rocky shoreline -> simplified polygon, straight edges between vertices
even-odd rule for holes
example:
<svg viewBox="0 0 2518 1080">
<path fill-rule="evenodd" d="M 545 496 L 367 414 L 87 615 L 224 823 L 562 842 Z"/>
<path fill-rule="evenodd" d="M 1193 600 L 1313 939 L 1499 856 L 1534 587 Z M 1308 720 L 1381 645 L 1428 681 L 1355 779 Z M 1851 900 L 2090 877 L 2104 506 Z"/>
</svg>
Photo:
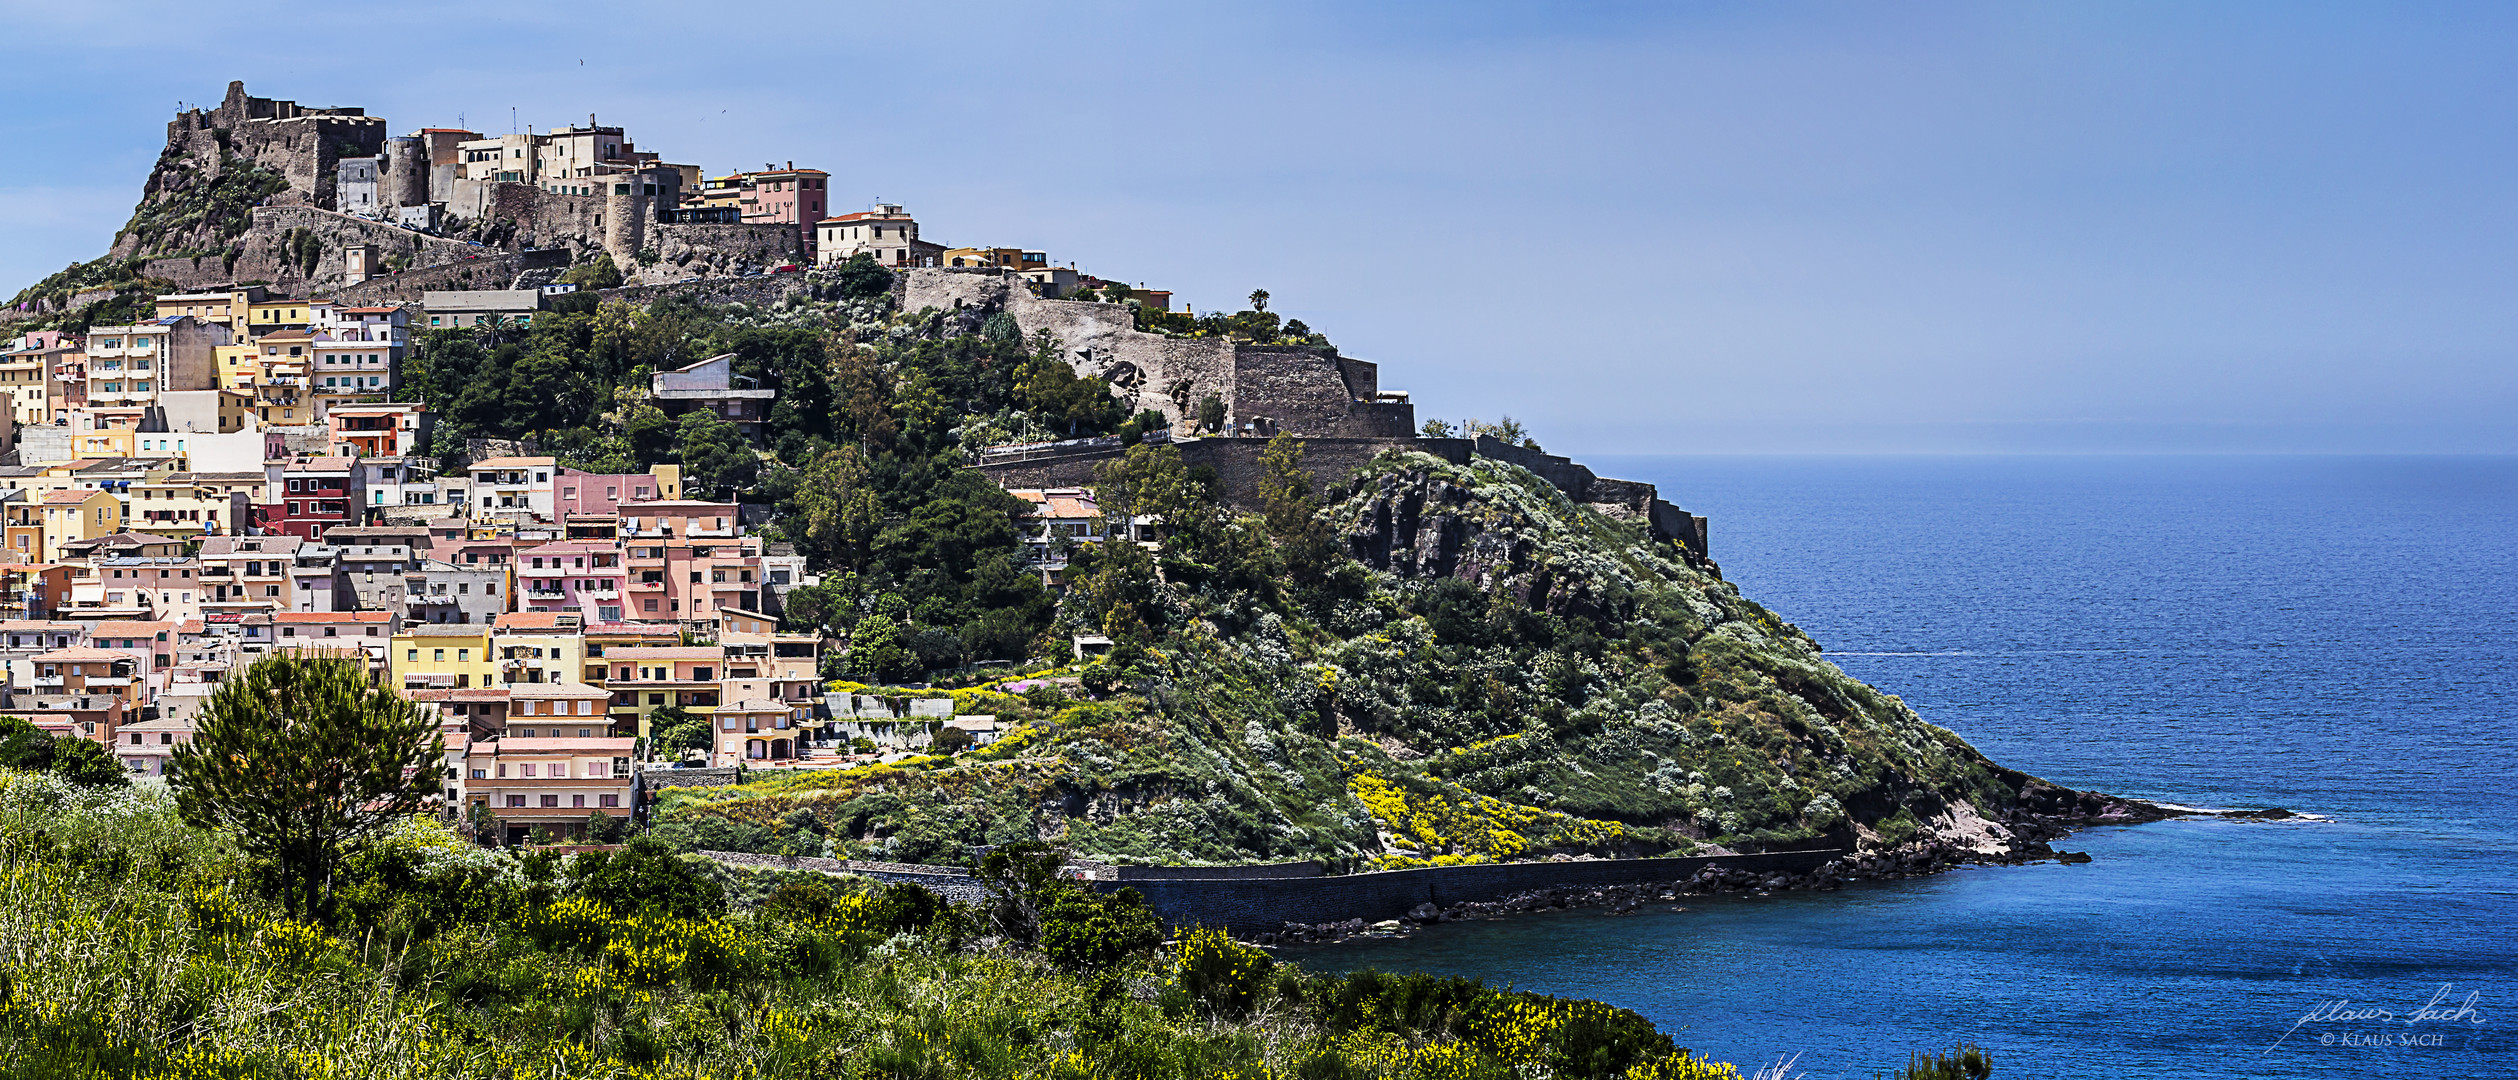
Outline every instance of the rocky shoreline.
<svg viewBox="0 0 2518 1080">
<path fill-rule="evenodd" d="M 1998 824 L 1968 815 L 1948 815 L 1940 832 L 1901 845 L 1858 852 L 1802 874 L 1762 873 L 1709 867 L 1684 880 L 1660 884 L 1549 888 L 1524 891 L 1490 901 L 1470 901 L 1447 906 L 1421 904 L 1403 918 L 1370 922 L 1360 919 L 1314 924 L 1287 923 L 1279 930 L 1255 935 L 1255 945 L 1328 944 L 1352 938 L 1405 936 L 1424 926 L 1542 912 L 1598 908 L 1611 917 L 1635 913 L 1648 904 L 1677 902 L 1693 897 L 1797 891 L 1833 891 L 1850 882 L 1906 879 L 1941 873 L 1966 865 L 2019 865 L 2049 861 L 2072 865 L 2092 861 L 2087 853 L 2056 850 L 2050 843 L 2092 826 L 2139 824 L 2179 817 L 2215 816 L 2236 820 L 2274 821 L 2302 817 L 2284 809 L 2217 811 L 2174 807 L 2033 783 L 2023 789 L 2019 807 Z"/>
</svg>

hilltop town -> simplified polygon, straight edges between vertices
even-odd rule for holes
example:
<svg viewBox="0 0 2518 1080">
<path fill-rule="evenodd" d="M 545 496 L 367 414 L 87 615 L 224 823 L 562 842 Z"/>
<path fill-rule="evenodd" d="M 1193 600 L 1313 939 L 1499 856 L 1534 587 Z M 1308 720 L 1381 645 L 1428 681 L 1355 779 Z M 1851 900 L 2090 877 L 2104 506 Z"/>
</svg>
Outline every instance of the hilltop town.
<svg viewBox="0 0 2518 1080">
<path fill-rule="evenodd" d="M 1250 310 L 1196 316 L 1163 291 L 1078 274 L 1033 248 L 942 246 L 900 205 L 832 214 L 828 172 L 792 166 L 705 176 L 595 122 L 502 137 L 433 127 L 398 136 L 363 111 L 251 97 L 234 83 L 219 107 L 181 112 L 135 214 L 108 254 L 21 293 L 0 368 L 13 461 L 0 467 L 0 708 L 55 735 L 102 743 L 133 776 L 159 778 L 222 677 L 274 651 L 347 650 L 440 719 L 447 743 L 444 805 L 485 843 L 580 837 L 639 811 L 657 769 L 831 770 L 989 744 L 1013 725 L 944 697 L 831 680 L 980 682 L 1035 668 L 1074 691 L 1114 647 L 1105 609 L 1060 616 L 1074 562 L 1109 541 L 1160 552 L 1180 523 L 1100 505 L 1095 481 L 1139 447 L 1166 446 L 1225 509 L 1264 510 L 1268 447 L 1293 438 L 1303 474 L 1325 490 L 1377 455 L 1418 452 L 1459 467 L 1484 458 L 1530 469 L 1575 502 L 1636 526 L 1709 574 L 1704 525 L 1641 484 L 1599 478 L 1509 428 L 1418 424 L 1410 396 L 1254 294 Z M 878 550 L 887 524 L 948 503 L 1005 519 L 983 529 L 999 551 L 935 562 Z M 855 525 L 817 496 L 878 493 L 864 473 L 896 458 L 960 471 L 982 494 L 928 476 Z M 910 413 L 849 395 L 916 396 L 911 384 L 942 392 L 964 415 L 921 435 Z M 977 364 L 961 381 L 904 367 L 938 344 Z M 575 350 L 561 374 L 529 368 L 545 349 Z M 940 590 L 928 578 L 1010 578 Z M 876 622 L 899 644 L 863 640 Z"/>
<path fill-rule="evenodd" d="M 710 175 L 596 122 L 493 136 L 249 96 L 235 83 L 218 107 L 179 112 L 132 216 L 105 252 L 20 291 L 0 318 L 0 818 L 15 963 L 0 975 L 0 1058 L 38 1074 L 263 1075 L 352 1060 L 404 1075 L 1130 1074 L 1737 1076 L 1615 1009 L 1427 977 L 1324 976 L 1279 967 L 1258 948 L 1509 912 L 1787 889 L 2041 857 L 2074 825 L 2165 814 L 2008 770 L 1827 661 L 1812 639 L 1723 580 L 1701 518 L 1648 484 L 1599 476 L 1509 420 L 1442 420 L 1257 288 L 1238 310 L 1076 270 L 1031 246 L 945 246 L 900 203 L 835 214 L 830 172 L 787 165 Z"/>
</svg>

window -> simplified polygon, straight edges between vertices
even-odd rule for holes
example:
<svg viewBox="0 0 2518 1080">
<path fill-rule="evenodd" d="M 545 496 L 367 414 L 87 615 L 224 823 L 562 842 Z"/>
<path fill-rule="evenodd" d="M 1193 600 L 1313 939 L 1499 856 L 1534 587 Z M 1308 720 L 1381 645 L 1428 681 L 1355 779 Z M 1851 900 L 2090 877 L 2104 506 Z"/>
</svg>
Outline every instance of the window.
<svg viewBox="0 0 2518 1080">
<path fill-rule="evenodd" d="M 615 794 L 603 794 L 598 796 L 599 802 L 599 806 L 606 808 L 613 808 L 618 806 L 618 796 Z"/>
<path fill-rule="evenodd" d="M 576 794 L 572 796 L 572 807 L 578 808 L 582 808 L 586 806 L 586 796 L 582 794 Z"/>
<path fill-rule="evenodd" d="M 526 804 L 526 796 L 519 794 L 512 794 L 508 796 L 508 806 L 512 808 L 523 808 Z"/>
<path fill-rule="evenodd" d="M 432 662 L 443 662 L 445 659 L 445 651 L 443 648 L 433 649 Z"/>
<path fill-rule="evenodd" d="M 556 794 L 545 794 L 540 797 L 540 803 L 543 808 L 557 808 L 559 805 L 559 796 Z"/>
</svg>

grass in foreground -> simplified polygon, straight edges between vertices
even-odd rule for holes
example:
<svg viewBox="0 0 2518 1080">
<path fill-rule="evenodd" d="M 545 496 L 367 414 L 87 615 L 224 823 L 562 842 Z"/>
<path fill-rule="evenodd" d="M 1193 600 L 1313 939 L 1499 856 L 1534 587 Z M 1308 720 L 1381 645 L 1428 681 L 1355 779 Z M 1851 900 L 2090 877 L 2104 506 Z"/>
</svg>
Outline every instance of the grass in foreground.
<svg viewBox="0 0 2518 1080">
<path fill-rule="evenodd" d="M 721 871 L 646 845 L 599 857 L 512 856 L 469 847 L 432 822 L 414 821 L 349 861 L 329 924 L 291 920 L 263 899 L 266 882 L 222 835 L 183 826 L 164 795 L 146 790 L 95 791 L 37 774 L 0 773 L 0 1077 L 1182 1077 L 1729 1077 L 1732 1067 L 1688 1056 L 1634 1012 L 1427 976 L 1311 975 L 1205 930 L 1159 947 L 1141 908 L 1021 874 L 1001 874 L 998 899 L 977 909 L 949 909 L 921 891 L 791 878 L 726 882 Z"/>
</svg>

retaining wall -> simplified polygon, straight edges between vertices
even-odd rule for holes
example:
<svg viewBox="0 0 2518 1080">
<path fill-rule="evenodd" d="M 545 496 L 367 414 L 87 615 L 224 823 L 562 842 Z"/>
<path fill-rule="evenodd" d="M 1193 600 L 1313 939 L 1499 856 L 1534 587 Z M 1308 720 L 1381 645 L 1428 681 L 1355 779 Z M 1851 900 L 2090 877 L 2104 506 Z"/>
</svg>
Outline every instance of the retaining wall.
<svg viewBox="0 0 2518 1080">
<path fill-rule="evenodd" d="M 763 869 L 785 870 L 856 876 L 878 881 L 915 884 L 927 888 L 951 903 L 973 903 L 985 898 L 985 889 L 966 870 L 961 868 L 807 857 L 788 858 L 783 856 L 740 852 L 700 851 L 699 854 L 729 865 Z"/>
<path fill-rule="evenodd" d="M 1826 850 L 1742 855 L 1449 866 L 1330 877 L 1144 880 L 1095 882 L 1096 888 L 1136 888 L 1169 926 L 1220 926 L 1239 936 L 1275 931 L 1287 923 L 1320 924 L 1359 918 L 1369 922 L 1398 918 L 1427 902 L 1439 907 L 1500 899 L 1518 893 L 1549 889 L 1683 882 L 1706 868 L 1736 869 L 1756 873 L 1801 873 L 1816 869 L 1844 853 Z"/>
<path fill-rule="evenodd" d="M 1318 862 L 1304 862 L 1273 864 L 1220 866 L 1164 866 L 1124 865 L 1108 867 L 1106 880 L 1123 882 L 1188 879 L 1212 880 L 1291 879 L 1323 877 L 1323 869 Z"/>
</svg>

